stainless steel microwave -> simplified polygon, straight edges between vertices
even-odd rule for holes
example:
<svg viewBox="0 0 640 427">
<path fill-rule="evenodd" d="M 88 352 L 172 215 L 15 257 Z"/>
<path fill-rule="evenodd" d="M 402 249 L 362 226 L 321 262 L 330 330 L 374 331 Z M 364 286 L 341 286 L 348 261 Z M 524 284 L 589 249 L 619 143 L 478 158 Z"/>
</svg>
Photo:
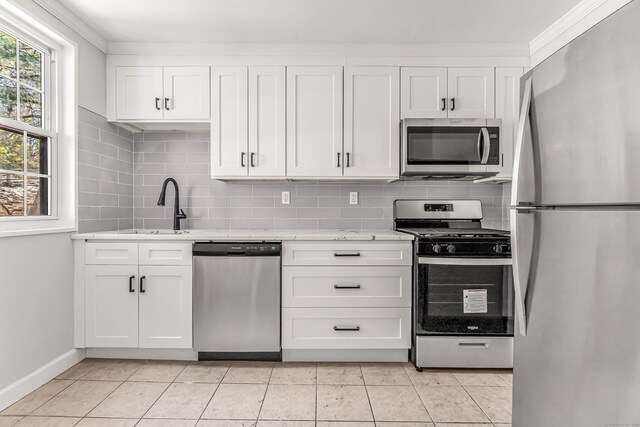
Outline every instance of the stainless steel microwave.
<svg viewBox="0 0 640 427">
<path fill-rule="evenodd" d="M 497 119 L 404 119 L 401 124 L 401 176 L 405 179 L 441 178 L 446 179 L 473 179 L 495 175 L 500 172 L 503 159 L 500 136 L 501 120 Z"/>
</svg>

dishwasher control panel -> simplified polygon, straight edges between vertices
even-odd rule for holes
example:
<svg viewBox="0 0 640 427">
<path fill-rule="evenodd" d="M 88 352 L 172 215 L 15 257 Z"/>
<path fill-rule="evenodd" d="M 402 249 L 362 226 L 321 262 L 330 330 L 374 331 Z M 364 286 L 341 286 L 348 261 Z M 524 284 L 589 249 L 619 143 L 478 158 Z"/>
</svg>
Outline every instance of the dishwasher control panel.
<svg viewBox="0 0 640 427">
<path fill-rule="evenodd" d="M 195 242 L 193 249 L 193 255 L 196 256 L 279 256 L 281 253 L 281 244 L 272 242 L 224 242 L 220 243 L 214 242 Z"/>
</svg>

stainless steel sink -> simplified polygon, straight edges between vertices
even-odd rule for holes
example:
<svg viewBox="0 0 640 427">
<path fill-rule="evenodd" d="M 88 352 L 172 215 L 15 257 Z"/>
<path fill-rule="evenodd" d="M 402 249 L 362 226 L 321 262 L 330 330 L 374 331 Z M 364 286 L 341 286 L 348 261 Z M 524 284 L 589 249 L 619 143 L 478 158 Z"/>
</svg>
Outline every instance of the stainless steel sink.
<svg viewBox="0 0 640 427">
<path fill-rule="evenodd" d="M 151 235 L 171 235 L 190 234 L 191 230 L 181 230 L 159 229 L 138 229 L 134 230 L 126 230 L 118 232 L 124 234 L 130 234 Z"/>
</svg>

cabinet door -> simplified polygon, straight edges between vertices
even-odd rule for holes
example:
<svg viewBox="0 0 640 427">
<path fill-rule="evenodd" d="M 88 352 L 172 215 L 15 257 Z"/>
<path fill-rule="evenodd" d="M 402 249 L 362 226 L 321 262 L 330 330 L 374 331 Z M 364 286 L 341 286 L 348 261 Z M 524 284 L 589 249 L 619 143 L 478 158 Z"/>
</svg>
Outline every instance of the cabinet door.
<svg viewBox="0 0 640 427">
<path fill-rule="evenodd" d="M 355 177 L 381 177 L 398 178 L 399 172 L 399 69 L 395 67 L 345 67 L 344 114 L 344 176 Z"/>
<path fill-rule="evenodd" d="M 249 67 L 249 175 L 258 177 L 285 176 L 286 172 L 286 135 L 285 98 L 286 94 L 285 79 L 285 67 Z"/>
<path fill-rule="evenodd" d="M 139 266 L 140 277 L 139 328 L 140 337 L 139 348 L 192 348 L 192 266 Z"/>
<path fill-rule="evenodd" d="M 211 140 L 211 172 L 213 177 L 248 176 L 248 138 L 247 67 L 211 67 L 211 73 L 212 91 L 211 89 L 212 107 Z"/>
<path fill-rule="evenodd" d="M 501 129 L 501 169 L 499 175 L 501 177 L 508 178 L 512 176 L 513 166 L 513 156 L 514 142 L 516 137 L 518 120 L 519 121 L 520 79 L 523 74 L 523 69 L 517 67 L 513 68 L 496 68 L 496 102 L 495 109 L 497 118 L 502 120 Z"/>
<path fill-rule="evenodd" d="M 494 68 L 448 68 L 448 118 L 494 118 Z"/>
<path fill-rule="evenodd" d="M 162 67 L 116 67 L 116 113 L 117 119 L 124 120 L 154 120 L 163 118 L 163 111 L 162 107 L 163 97 L 163 72 Z"/>
<path fill-rule="evenodd" d="M 209 119 L 210 115 L 210 96 L 209 67 L 164 67 L 164 97 L 163 101 L 164 115 L 164 119 L 191 120 L 202 120 Z"/>
<path fill-rule="evenodd" d="M 403 67 L 401 70 L 401 82 L 402 86 L 401 93 L 401 118 L 447 118 L 447 68 L 419 67 Z"/>
<path fill-rule="evenodd" d="M 87 265 L 85 269 L 85 319 L 86 343 L 87 347 L 138 347 L 138 265 Z"/>
<path fill-rule="evenodd" d="M 323 177 L 342 176 L 342 67 L 336 66 L 287 67 L 287 177 Z"/>
</svg>

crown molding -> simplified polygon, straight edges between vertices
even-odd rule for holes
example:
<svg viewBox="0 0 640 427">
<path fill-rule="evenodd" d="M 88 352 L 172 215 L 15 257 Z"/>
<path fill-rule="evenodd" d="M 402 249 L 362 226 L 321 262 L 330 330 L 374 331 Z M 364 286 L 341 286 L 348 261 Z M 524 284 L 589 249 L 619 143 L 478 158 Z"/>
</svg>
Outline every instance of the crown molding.
<svg viewBox="0 0 640 427">
<path fill-rule="evenodd" d="M 32 1 L 61 22 L 84 38 L 101 51 L 106 54 L 108 45 L 107 41 L 103 38 L 75 14 L 56 0 L 34 0 Z"/>
<path fill-rule="evenodd" d="M 633 0 L 583 0 L 540 34 L 529 43 L 529 47 L 531 59 L 531 67 L 535 66 L 580 35 L 619 9 Z"/>
</svg>

